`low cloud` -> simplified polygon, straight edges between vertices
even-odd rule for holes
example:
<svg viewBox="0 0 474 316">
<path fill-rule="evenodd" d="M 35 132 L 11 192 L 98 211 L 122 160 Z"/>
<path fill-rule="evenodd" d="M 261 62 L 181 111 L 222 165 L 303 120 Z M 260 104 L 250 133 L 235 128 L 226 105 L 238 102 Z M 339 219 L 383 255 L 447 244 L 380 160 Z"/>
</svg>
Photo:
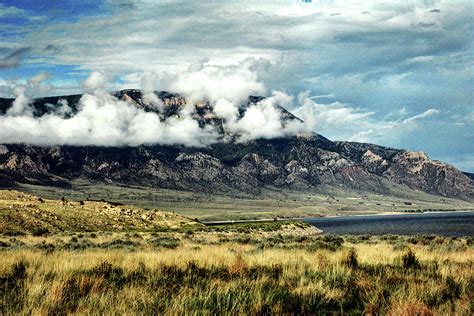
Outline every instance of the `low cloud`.
<svg viewBox="0 0 474 316">
<path fill-rule="evenodd" d="M 185 95 L 189 101 L 203 100 L 207 100 L 213 103 L 221 99 L 225 99 L 235 104 L 239 104 L 247 100 L 249 95 L 265 95 L 266 89 L 263 83 L 259 81 L 257 72 L 252 69 L 261 61 L 252 58 L 234 65 L 222 66 L 207 64 L 208 60 L 204 60 L 198 63 L 193 64 L 186 70 L 180 73 L 164 75 L 161 81 L 161 87 L 166 90 L 176 92 Z"/>
<path fill-rule="evenodd" d="M 274 92 L 272 96 L 247 107 L 243 115 L 239 115 L 239 110 L 246 105 L 249 95 L 265 92 L 264 84 L 257 80 L 257 75 L 248 67 L 240 68 L 236 65 L 228 68 L 212 66 L 194 66 L 174 77 L 166 75 L 170 80 L 167 87 L 173 92 L 179 92 L 188 100 L 188 104 L 182 106 L 177 116 L 164 117 L 164 105 L 154 92 L 144 92 L 142 99 L 156 111 L 148 111 L 131 103 L 118 99 L 100 88 L 107 85 L 106 76 L 99 72 L 93 72 L 82 84 L 93 92 L 82 95 L 75 114 L 65 99 L 61 100 L 55 105 L 50 105 L 51 111 L 41 116 L 35 116 L 31 101 L 27 94 L 29 88 L 36 88 L 50 77 L 45 73 L 29 79 L 27 85 L 19 86 L 15 89 L 16 98 L 6 114 L 0 117 L 0 138 L 2 143 L 27 143 L 37 145 L 89 145 L 112 146 L 132 146 L 148 144 L 180 145 L 201 147 L 215 143 L 222 137 L 215 126 L 209 124 L 202 128 L 194 117 L 196 109 L 195 102 L 204 100 L 209 103 L 217 117 L 223 121 L 223 126 L 227 134 L 235 136 L 238 141 L 246 141 L 259 138 L 272 138 L 293 134 L 302 129 L 301 121 L 285 122 L 277 105 L 290 105 L 293 98 L 282 92 Z M 150 91 L 150 83 L 145 83 Z"/>
<path fill-rule="evenodd" d="M 6 114 L 0 117 L 0 143 L 27 143 L 37 145 L 76 145 L 131 146 L 159 144 L 164 145 L 181 145 L 197 147 L 208 146 L 230 136 L 239 143 L 257 139 L 267 139 L 290 136 L 303 132 L 322 132 L 335 139 L 359 141 L 377 141 L 383 138 L 397 137 L 401 131 L 407 132 L 416 128 L 419 121 L 440 112 L 432 109 L 410 116 L 406 109 L 395 111 L 381 120 L 374 119 L 375 112 L 352 107 L 344 103 L 318 104 L 308 92 L 302 93 L 296 98 L 281 91 L 273 91 L 271 95 L 258 102 L 248 104 L 249 96 L 262 94 L 267 90 L 253 69 L 258 60 L 248 60 L 242 63 L 226 67 L 222 66 L 208 65 L 206 61 L 191 66 L 186 70 L 176 75 L 167 74 L 162 76 L 148 74 L 139 80 L 144 85 L 142 101 L 152 107 L 154 111 L 149 111 L 123 100 L 118 99 L 100 88 L 107 86 L 106 75 L 94 71 L 82 84 L 92 92 L 84 94 L 74 112 L 66 100 L 61 100 L 55 105 L 50 105 L 50 112 L 39 117 L 35 115 L 27 89 L 38 89 L 50 76 L 44 73 L 30 79 L 15 89 L 16 99 Z M 188 102 L 180 108 L 178 115 L 165 118 L 165 106 L 153 91 L 161 88 L 182 94 Z M 211 124 L 201 127 L 195 118 L 197 109 L 195 104 L 202 101 L 208 102 L 215 118 L 221 120 L 226 136 L 220 133 L 219 128 Z M 304 121 L 293 118 L 282 108 L 290 109 Z"/>
<path fill-rule="evenodd" d="M 33 109 L 28 105 L 24 90 L 18 90 L 18 95 L 13 106 L 4 116 L 0 116 L 0 138 L 3 143 L 26 143 L 38 145 L 70 145 L 133 146 L 145 144 L 181 144 L 189 146 L 204 146 L 214 142 L 216 136 L 210 127 L 200 128 L 198 123 L 189 116 L 178 118 L 171 118 L 165 122 L 161 121 L 160 117 L 157 113 L 145 111 L 125 101 L 121 101 L 109 94 L 99 90 L 93 94 L 84 94 L 80 100 L 78 112 L 70 117 L 65 115 L 70 113 L 68 104 L 63 101 L 57 105 L 57 110 L 53 113 L 49 113 L 39 117 L 32 116 Z"/>
</svg>

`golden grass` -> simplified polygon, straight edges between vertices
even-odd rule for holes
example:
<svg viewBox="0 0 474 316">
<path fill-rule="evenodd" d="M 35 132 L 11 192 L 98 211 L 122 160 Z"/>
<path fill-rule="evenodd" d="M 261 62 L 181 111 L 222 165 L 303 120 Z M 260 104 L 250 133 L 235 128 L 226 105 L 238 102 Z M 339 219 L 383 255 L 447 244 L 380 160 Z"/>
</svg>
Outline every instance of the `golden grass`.
<svg viewBox="0 0 474 316">
<path fill-rule="evenodd" d="M 232 241 L 216 243 L 216 234 L 201 234 L 190 237 L 185 234 L 160 233 L 161 237 L 172 237 L 179 240 L 179 246 L 173 249 L 164 248 L 156 249 L 146 243 L 155 237 L 143 234 L 141 244 L 132 248 L 105 249 L 95 248 L 78 251 L 63 250 L 43 251 L 34 249 L 35 237 L 25 236 L 23 246 L 1 250 L 0 273 L 0 314 L 97 314 L 178 314 L 183 313 L 218 314 L 343 313 L 402 315 L 472 315 L 474 303 L 474 249 L 466 239 L 447 239 L 436 247 L 429 244 L 407 244 L 421 265 L 416 268 L 403 267 L 401 259 L 407 248 L 397 247 L 393 242 L 373 237 L 369 242 L 346 241 L 334 251 L 324 247 L 319 249 L 301 248 L 301 244 L 320 242 L 325 237 L 313 237 L 301 242 L 288 237 L 277 244 L 262 248 L 255 244 Z M 349 265 L 347 259 L 350 249 L 354 249 L 358 265 Z M 121 236 L 100 234 L 94 239 L 104 241 Z M 25 277 L 19 272 L 23 262 L 26 268 Z M 399 237 L 396 242 L 406 243 L 407 238 Z"/>
</svg>

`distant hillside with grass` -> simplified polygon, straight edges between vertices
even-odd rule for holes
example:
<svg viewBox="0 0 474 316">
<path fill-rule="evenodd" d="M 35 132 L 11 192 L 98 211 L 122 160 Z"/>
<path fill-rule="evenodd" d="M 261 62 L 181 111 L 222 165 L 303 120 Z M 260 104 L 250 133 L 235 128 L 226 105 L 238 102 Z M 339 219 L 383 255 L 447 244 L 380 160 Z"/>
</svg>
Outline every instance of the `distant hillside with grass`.
<svg viewBox="0 0 474 316">
<path fill-rule="evenodd" d="M 12 190 L 0 190 L 0 233 L 6 234 L 25 233 L 43 234 L 67 231 L 80 231 L 84 232 L 93 231 L 138 231 L 168 229 L 195 226 L 203 226 L 199 222 L 177 214 L 153 209 L 145 209 L 119 203 L 86 200 L 70 201 L 64 198 L 60 200 L 50 200 Z"/>
</svg>

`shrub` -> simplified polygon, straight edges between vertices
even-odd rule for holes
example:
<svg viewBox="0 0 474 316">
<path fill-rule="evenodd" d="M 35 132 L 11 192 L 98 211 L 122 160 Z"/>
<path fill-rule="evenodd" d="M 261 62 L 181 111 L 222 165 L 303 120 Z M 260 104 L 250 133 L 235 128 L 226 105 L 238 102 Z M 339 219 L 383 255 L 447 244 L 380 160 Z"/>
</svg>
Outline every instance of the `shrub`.
<svg viewBox="0 0 474 316">
<path fill-rule="evenodd" d="M 3 235 L 12 237 L 21 236 L 25 236 L 26 234 L 25 232 L 17 230 L 8 230 L 4 232 Z"/>
<path fill-rule="evenodd" d="M 17 312 L 21 309 L 23 305 L 26 292 L 25 285 L 27 274 L 26 267 L 27 269 L 27 265 L 24 261 L 20 261 L 15 263 L 11 266 L 10 271 L 4 275 L 0 276 L 0 315 L 9 314 L 13 311 Z"/>
<path fill-rule="evenodd" d="M 342 261 L 342 264 L 352 269 L 357 269 L 358 265 L 357 253 L 356 253 L 355 249 L 351 248 Z"/>
<path fill-rule="evenodd" d="M 128 239 L 115 239 L 109 242 L 102 243 L 101 246 L 103 248 L 119 249 L 122 248 L 133 248 L 139 246 L 139 243 L 134 242 Z"/>
<path fill-rule="evenodd" d="M 154 238 L 153 238 L 147 241 L 150 243 L 154 246 L 160 248 L 164 248 L 173 249 L 178 247 L 180 243 L 180 240 L 176 238 L 169 236 L 162 236 Z"/>
<path fill-rule="evenodd" d="M 416 256 L 410 248 L 408 248 L 406 252 L 402 255 L 401 259 L 402 263 L 402 267 L 406 270 L 413 269 L 418 269 L 420 266 L 420 264 Z"/>
<path fill-rule="evenodd" d="M 456 299 L 460 298 L 461 294 L 461 289 L 459 284 L 450 276 L 449 275 L 446 279 L 444 288 L 441 294 L 441 298 L 445 300 L 446 301 L 454 301 L 454 299 Z"/>
<path fill-rule="evenodd" d="M 34 228 L 32 231 L 32 235 L 37 237 L 42 236 L 48 235 L 50 233 L 48 229 L 49 228 L 41 227 L 37 227 L 39 228 Z"/>
<path fill-rule="evenodd" d="M 400 251 L 404 250 L 408 248 L 407 245 L 408 244 L 404 241 L 400 241 L 393 243 L 393 245 L 392 246 L 394 251 Z"/>
<path fill-rule="evenodd" d="M 48 254 L 54 252 L 56 248 L 55 245 L 54 245 L 50 243 L 45 243 L 44 241 L 41 243 L 35 244 L 34 247 L 35 248 L 43 251 Z"/>
<path fill-rule="evenodd" d="M 400 237 L 401 236 L 391 234 L 388 234 L 380 236 L 380 240 L 390 241 L 394 241 L 399 239 Z"/>
<path fill-rule="evenodd" d="M 241 276 L 247 271 L 248 267 L 247 263 L 246 262 L 243 258 L 241 254 L 237 254 L 234 261 L 229 267 L 229 274 L 232 275 L 237 275 Z"/>
</svg>

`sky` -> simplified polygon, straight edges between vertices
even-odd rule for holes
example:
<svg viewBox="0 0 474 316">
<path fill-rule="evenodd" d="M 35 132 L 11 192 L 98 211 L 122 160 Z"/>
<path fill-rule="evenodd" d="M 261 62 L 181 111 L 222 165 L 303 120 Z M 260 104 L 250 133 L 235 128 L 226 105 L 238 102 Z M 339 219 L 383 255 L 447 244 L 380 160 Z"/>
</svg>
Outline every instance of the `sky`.
<svg viewBox="0 0 474 316">
<path fill-rule="evenodd" d="M 237 103 L 245 93 L 279 97 L 288 109 L 309 123 L 313 130 L 333 140 L 351 140 L 426 152 L 431 158 L 446 161 L 465 171 L 474 172 L 474 1 L 234 1 L 141 1 L 14 0 L 0 2 L 0 96 L 16 97 L 19 85 L 32 97 L 78 93 L 93 89 L 98 84 L 109 91 L 126 88 L 139 88 L 147 90 L 172 90 L 217 100 L 223 97 Z"/>
</svg>

